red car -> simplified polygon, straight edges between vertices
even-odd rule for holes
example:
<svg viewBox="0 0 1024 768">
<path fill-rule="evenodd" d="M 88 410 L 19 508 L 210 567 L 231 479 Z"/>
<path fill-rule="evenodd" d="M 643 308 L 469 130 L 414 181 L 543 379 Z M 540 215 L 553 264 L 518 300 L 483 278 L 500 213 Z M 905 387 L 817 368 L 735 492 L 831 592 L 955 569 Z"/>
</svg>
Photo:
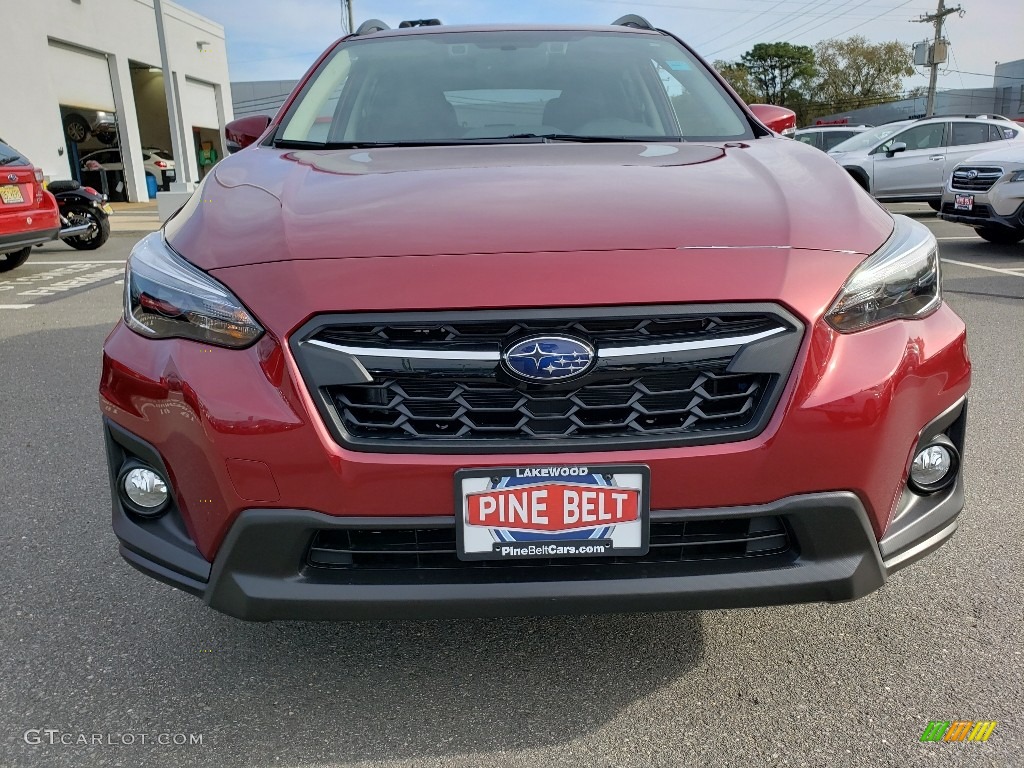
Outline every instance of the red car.
<svg viewBox="0 0 1024 768">
<path fill-rule="evenodd" d="M 363 27 L 325 52 L 274 120 L 249 117 L 230 125 L 229 138 L 246 148 L 220 163 L 164 229 L 141 240 L 129 258 L 124 317 L 105 342 L 100 396 L 112 486 L 114 528 L 127 562 L 231 615 L 249 619 L 408 617 L 663 610 L 849 600 L 879 589 L 893 572 L 939 547 L 954 532 L 964 501 L 961 470 L 970 369 L 963 322 L 941 298 L 937 241 L 923 224 L 886 212 L 825 154 L 774 133 L 757 115 L 790 120 L 793 113 L 744 105 L 717 74 L 679 39 L 631 18 L 622 27 Z"/>
<path fill-rule="evenodd" d="M 33 246 L 53 240 L 57 237 L 60 225 L 57 204 L 53 196 L 44 189 L 42 171 L 32 165 L 30 161 L 0 139 L 0 272 L 6 272 L 23 264 L 29 257 Z"/>
</svg>

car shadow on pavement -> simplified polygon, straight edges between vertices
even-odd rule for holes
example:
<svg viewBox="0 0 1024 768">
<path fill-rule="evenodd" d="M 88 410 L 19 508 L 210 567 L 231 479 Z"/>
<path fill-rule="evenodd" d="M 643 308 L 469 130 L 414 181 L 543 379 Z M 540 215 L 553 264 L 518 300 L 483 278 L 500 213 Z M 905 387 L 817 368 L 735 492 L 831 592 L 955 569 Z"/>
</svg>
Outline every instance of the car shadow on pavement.
<svg viewBox="0 0 1024 768">
<path fill-rule="evenodd" d="M 303 696 L 289 698 L 285 707 L 261 707 L 262 715 L 248 717 L 243 732 L 232 733 L 232 740 L 247 741 L 254 751 L 235 762 L 227 755 L 217 756 L 221 766 L 248 766 L 256 754 L 272 754 L 299 765 L 316 758 L 343 761 L 422 758 L 549 748 L 569 743 L 623 715 L 631 704 L 692 670 L 703 652 L 699 613 L 454 620 L 422 622 L 302 623 L 248 625 L 229 619 L 223 636 L 244 634 L 245 658 L 211 657 L 220 668 L 215 676 L 228 684 L 226 691 L 208 691 L 213 711 L 232 712 L 246 680 L 264 690 L 252 705 L 282 689 L 303 688 Z"/>
</svg>

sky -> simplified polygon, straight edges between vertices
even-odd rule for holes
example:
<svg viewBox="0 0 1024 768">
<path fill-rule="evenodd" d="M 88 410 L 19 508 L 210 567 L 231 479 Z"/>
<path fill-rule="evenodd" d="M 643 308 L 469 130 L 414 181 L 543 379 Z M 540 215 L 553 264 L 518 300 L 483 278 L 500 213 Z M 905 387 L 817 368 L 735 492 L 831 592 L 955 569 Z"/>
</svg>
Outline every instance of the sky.
<svg viewBox="0 0 1024 768">
<path fill-rule="evenodd" d="M 708 60 L 736 60 L 757 42 L 785 41 L 812 46 L 820 40 L 859 34 L 876 43 L 895 39 L 909 44 L 932 37 L 933 26 L 912 21 L 935 10 L 937 3 L 926 0 L 652 0 L 648 3 L 624 0 L 353 0 L 356 25 L 369 18 L 379 18 L 395 28 L 402 19 L 439 18 L 446 24 L 475 23 L 609 23 L 625 13 L 639 13 L 656 27 L 669 30 L 687 42 Z M 298 79 L 322 51 L 342 34 L 340 0 L 173 0 L 225 26 L 231 81 Z M 945 35 L 951 44 L 951 58 L 939 73 L 939 88 L 990 87 L 995 62 L 1024 59 L 1024 0 L 960 0 L 966 15 L 947 17 Z M 927 84 L 927 71 L 923 69 L 906 83 L 908 88 Z M 956 7 L 956 0 L 948 0 L 948 6 Z"/>
</svg>

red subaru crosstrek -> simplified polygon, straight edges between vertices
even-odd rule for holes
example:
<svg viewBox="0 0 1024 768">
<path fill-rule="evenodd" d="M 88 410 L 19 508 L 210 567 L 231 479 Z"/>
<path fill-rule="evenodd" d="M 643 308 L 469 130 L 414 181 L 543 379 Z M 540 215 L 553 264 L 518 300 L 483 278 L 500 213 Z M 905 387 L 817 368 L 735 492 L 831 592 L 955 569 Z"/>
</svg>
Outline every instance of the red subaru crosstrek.
<svg viewBox="0 0 1024 768">
<path fill-rule="evenodd" d="M 620 27 L 448 27 L 423 22 L 393 31 L 372 23 L 328 49 L 274 119 L 244 118 L 228 134 L 245 149 L 220 163 L 164 229 L 139 241 L 127 265 L 123 319 L 106 340 L 100 389 L 117 537 L 130 564 L 235 616 L 251 619 L 404 617 L 686 609 L 854 599 L 878 589 L 894 571 L 936 549 L 954 532 L 964 499 L 961 470 L 970 369 L 963 321 L 942 301 L 936 240 L 922 224 L 886 212 L 825 154 L 772 132 L 690 48 L 633 17 Z"/>
<path fill-rule="evenodd" d="M 24 263 L 31 254 L 32 247 L 57 239 L 60 223 L 57 203 L 53 195 L 44 189 L 42 171 L 12 147 L 0 140 L 0 272 L 10 271 Z"/>
</svg>

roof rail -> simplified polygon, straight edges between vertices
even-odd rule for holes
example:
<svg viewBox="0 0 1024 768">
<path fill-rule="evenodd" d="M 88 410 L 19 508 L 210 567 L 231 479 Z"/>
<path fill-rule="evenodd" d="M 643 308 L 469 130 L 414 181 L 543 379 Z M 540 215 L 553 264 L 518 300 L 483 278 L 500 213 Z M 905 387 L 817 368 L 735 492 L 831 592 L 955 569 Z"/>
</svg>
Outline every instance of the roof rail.
<svg viewBox="0 0 1024 768">
<path fill-rule="evenodd" d="M 399 28 L 421 27 L 426 26 L 438 26 L 443 24 L 439 19 L 434 18 L 433 19 L 405 20 L 399 23 Z"/>
<path fill-rule="evenodd" d="M 377 19 L 370 19 L 363 22 L 354 33 L 356 36 L 369 34 L 390 29 L 386 23 Z"/>
<path fill-rule="evenodd" d="M 957 114 L 938 114 L 927 117 L 920 117 L 916 119 L 921 120 L 939 118 L 956 118 L 1002 120 L 1007 121 L 1010 119 L 1001 115 L 988 113 L 974 114 L 967 114 L 959 113 Z"/>
<path fill-rule="evenodd" d="M 613 26 L 624 26 L 634 28 L 649 30 L 654 30 L 654 27 L 644 17 L 634 14 L 628 14 L 619 18 L 612 23 Z"/>
</svg>

